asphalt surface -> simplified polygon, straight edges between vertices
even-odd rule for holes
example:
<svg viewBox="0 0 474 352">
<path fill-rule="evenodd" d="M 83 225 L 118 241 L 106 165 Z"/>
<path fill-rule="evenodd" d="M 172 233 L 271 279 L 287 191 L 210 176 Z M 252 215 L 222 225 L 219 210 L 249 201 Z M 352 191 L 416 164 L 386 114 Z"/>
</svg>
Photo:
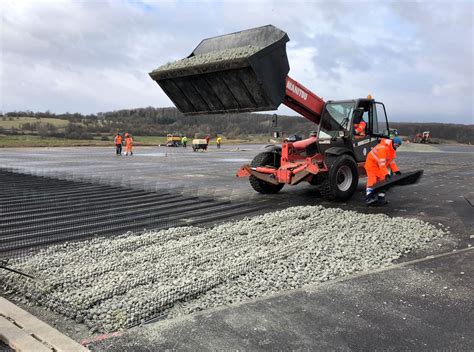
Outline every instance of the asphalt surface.
<svg viewBox="0 0 474 352">
<path fill-rule="evenodd" d="M 256 301 L 197 314 L 170 322 L 163 322 L 130 330 L 121 335 L 93 343 L 89 346 L 92 351 L 160 351 L 167 350 L 190 351 L 219 350 L 269 350 L 318 351 L 337 350 L 372 351 L 377 350 L 388 351 L 470 351 L 474 345 L 474 304 L 472 297 L 474 282 L 471 275 L 474 268 L 474 250 L 469 250 L 352 278 L 323 285 L 311 286 Z"/>
<path fill-rule="evenodd" d="M 472 332 L 472 299 L 465 293 L 472 290 L 473 254 L 469 251 L 413 264 L 348 280 L 291 292 L 170 322 L 160 322 L 130 330 L 122 336 L 91 345 L 96 350 L 146 351 L 168 349 L 190 350 L 225 349 L 284 349 L 419 350 L 448 349 L 473 350 Z M 397 162 L 402 171 L 424 169 L 424 176 L 417 185 L 393 188 L 388 194 L 389 205 L 382 208 L 367 208 L 363 203 L 365 185 L 362 179 L 355 196 L 345 203 L 325 202 L 313 185 L 286 186 L 278 195 L 262 195 L 254 192 L 246 179 L 235 178 L 235 173 L 241 165 L 249 162 L 262 149 L 261 145 L 224 146 L 219 151 L 213 146 L 206 152 L 192 152 L 191 148 L 136 147 L 133 157 L 117 157 L 113 148 L 33 148 L 0 150 L 0 166 L 14 171 L 68 180 L 97 183 L 121 189 L 132 188 L 143 191 L 179 193 L 183 197 L 209 197 L 217 201 L 249 204 L 263 212 L 295 205 L 323 205 L 366 212 L 383 213 L 393 216 L 414 217 L 450 229 L 451 235 L 421 252 L 413 253 L 399 260 L 406 263 L 430 255 L 437 255 L 469 247 L 474 241 L 474 146 L 408 146 L 399 150 Z M 392 308 L 386 311 L 384 301 Z M 54 319 L 45 315 L 44 320 Z"/>
</svg>

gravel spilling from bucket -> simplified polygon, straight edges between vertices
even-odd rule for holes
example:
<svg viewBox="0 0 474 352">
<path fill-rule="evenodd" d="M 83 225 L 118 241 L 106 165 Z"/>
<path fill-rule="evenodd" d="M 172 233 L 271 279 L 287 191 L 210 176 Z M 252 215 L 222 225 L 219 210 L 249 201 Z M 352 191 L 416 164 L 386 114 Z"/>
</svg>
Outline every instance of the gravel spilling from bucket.
<svg viewBox="0 0 474 352">
<path fill-rule="evenodd" d="M 24 260 L 11 263 L 15 268 L 34 275 L 38 279 L 34 281 L 15 274 L 0 271 L 0 281 L 7 292 L 14 294 L 28 302 L 34 302 L 86 324 L 94 331 L 112 331 L 142 323 L 155 316 L 172 317 L 226 304 L 233 303 L 311 284 L 336 279 L 353 273 L 390 265 L 391 261 L 445 234 L 442 230 L 416 219 L 394 218 L 379 214 L 366 214 L 316 206 L 292 208 L 234 222 L 225 223 L 212 228 L 182 227 L 141 234 L 125 234 L 112 239 L 99 238 L 87 241 L 52 246 Z"/>
<path fill-rule="evenodd" d="M 153 71 L 152 70 L 152 75 L 160 72 L 183 69 L 183 68 L 192 67 L 214 63 L 245 58 L 257 52 L 260 48 L 250 45 L 245 46 L 210 52 L 197 55 L 172 62 L 166 64 L 161 66 Z"/>
</svg>

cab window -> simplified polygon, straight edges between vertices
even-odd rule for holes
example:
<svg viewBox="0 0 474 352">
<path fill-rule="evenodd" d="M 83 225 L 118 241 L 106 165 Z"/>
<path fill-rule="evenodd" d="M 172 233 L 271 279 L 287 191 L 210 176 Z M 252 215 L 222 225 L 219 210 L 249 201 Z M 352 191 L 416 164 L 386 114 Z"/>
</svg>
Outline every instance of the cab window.
<svg viewBox="0 0 474 352">
<path fill-rule="evenodd" d="M 375 103 L 375 109 L 373 110 L 372 129 L 372 133 L 376 134 L 377 135 L 383 135 L 388 136 L 389 132 L 389 128 L 385 110 L 384 105 L 381 103 Z"/>
<path fill-rule="evenodd" d="M 337 136 L 339 131 L 344 130 L 350 130 L 351 126 L 349 126 L 353 112 L 354 108 L 354 102 L 347 102 L 345 103 L 330 103 L 326 104 L 326 108 L 321 121 L 319 133 L 319 139 L 329 138 Z"/>
</svg>

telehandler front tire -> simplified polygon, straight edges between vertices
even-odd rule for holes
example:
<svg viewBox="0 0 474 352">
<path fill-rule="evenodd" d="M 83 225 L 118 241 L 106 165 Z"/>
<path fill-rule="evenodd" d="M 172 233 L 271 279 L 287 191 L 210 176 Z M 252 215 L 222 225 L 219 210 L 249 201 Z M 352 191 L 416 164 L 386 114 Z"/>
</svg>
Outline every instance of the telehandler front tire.
<svg viewBox="0 0 474 352">
<path fill-rule="evenodd" d="M 276 168 L 280 168 L 280 160 L 281 156 L 277 153 L 271 152 L 262 152 L 254 157 L 251 163 L 251 167 L 267 166 L 271 166 Z M 251 175 L 249 179 L 250 184 L 254 190 L 260 193 L 265 194 L 274 194 L 279 192 L 283 187 L 284 183 L 277 184 L 277 185 L 266 182 L 255 177 Z"/>
<path fill-rule="evenodd" d="M 350 155 L 341 155 L 334 160 L 326 176 L 325 176 L 321 185 L 320 191 L 323 197 L 329 200 L 345 201 L 352 197 L 357 187 L 359 176 L 355 160 Z"/>
</svg>

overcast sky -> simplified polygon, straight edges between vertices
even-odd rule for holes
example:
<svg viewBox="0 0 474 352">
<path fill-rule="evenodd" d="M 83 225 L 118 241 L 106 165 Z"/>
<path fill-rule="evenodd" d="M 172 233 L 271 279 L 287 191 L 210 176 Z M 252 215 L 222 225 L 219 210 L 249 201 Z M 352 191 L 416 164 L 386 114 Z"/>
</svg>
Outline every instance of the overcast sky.
<svg viewBox="0 0 474 352">
<path fill-rule="evenodd" d="M 473 18 L 474 1 L 287 1 L 269 1 L 263 0 L 241 1 L 147 1 L 112 0 L 108 1 L 0 0 L 1 29 L 0 110 L 4 112 L 19 110 L 94 113 L 128 108 L 174 106 L 157 84 L 148 77 L 148 72 L 163 64 L 188 56 L 202 39 L 245 29 L 271 24 L 287 32 L 290 38 L 287 49 L 292 77 L 325 99 L 344 99 L 364 97 L 370 92 L 377 100 L 385 102 L 391 121 L 429 121 L 474 124 Z M 279 113 L 293 114 L 290 109 L 280 108 Z"/>
</svg>

